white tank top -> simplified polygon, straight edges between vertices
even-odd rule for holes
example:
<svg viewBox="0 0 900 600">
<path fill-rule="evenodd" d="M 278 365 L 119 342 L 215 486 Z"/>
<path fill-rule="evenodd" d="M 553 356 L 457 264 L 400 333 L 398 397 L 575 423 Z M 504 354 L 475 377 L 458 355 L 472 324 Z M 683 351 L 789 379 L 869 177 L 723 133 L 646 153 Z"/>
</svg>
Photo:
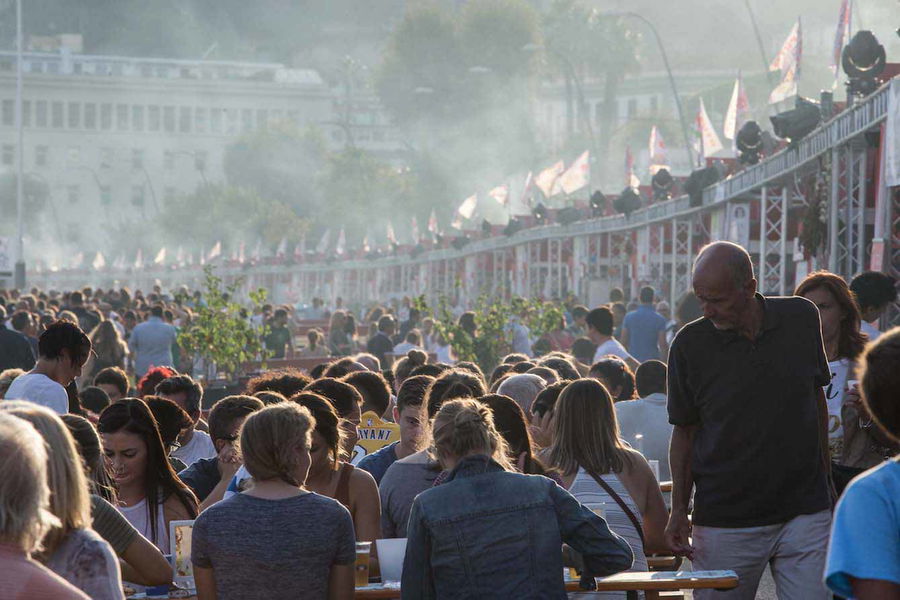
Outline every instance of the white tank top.
<svg viewBox="0 0 900 600">
<path fill-rule="evenodd" d="M 164 509 L 162 504 L 157 504 L 156 527 L 157 532 L 154 538 L 152 530 L 150 512 L 146 497 L 138 503 L 130 507 L 118 506 L 117 508 L 130 523 L 136 529 L 145 537 L 153 543 L 164 554 L 168 554 L 170 550 L 168 526 L 165 518 Z"/>
</svg>

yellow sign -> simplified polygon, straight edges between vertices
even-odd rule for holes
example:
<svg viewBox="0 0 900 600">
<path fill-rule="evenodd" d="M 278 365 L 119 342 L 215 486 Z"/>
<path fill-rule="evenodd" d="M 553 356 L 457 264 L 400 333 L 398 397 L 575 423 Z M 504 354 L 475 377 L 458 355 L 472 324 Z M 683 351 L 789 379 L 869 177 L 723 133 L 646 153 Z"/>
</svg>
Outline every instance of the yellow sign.
<svg viewBox="0 0 900 600">
<path fill-rule="evenodd" d="M 360 424 L 357 429 L 358 433 L 358 440 L 353 450 L 352 464 L 356 464 L 364 457 L 377 451 L 381 448 L 400 440 L 399 426 L 394 423 L 382 420 L 376 413 L 369 411 L 361 416 Z"/>
</svg>

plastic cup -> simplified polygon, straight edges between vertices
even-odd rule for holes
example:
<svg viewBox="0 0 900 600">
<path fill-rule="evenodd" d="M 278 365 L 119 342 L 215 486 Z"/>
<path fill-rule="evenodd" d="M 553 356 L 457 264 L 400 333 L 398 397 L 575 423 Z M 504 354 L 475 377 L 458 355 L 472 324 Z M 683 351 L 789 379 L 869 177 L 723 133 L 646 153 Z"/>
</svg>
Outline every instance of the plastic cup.
<svg viewBox="0 0 900 600">
<path fill-rule="evenodd" d="M 369 585 L 369 569 L 371 542 L 356 542 L 355 578 L 355 588 L 364 587 Z"/>
</svg>

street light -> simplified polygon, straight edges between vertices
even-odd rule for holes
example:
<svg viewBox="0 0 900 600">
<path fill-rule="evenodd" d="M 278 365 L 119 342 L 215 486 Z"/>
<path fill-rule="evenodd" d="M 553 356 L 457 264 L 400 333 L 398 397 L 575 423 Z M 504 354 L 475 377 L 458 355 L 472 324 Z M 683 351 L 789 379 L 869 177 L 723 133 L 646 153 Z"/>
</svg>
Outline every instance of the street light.
<svg viewBox="0 0 900 600">
<path fill-rule="evenodd" d="M 628 17 L 637 19 L 647 25 L 653 34 L 663 60 L 678 113 L 683 135 L 684 146 L 688 156 L 690 164 L 694 164 L 692 147 L 681 101 L 673 75 L 671 70 L 666 52 L 658 32 L 653 23 L 638 13 L 627 11 L 625 12 L 617 12 L 603 13 L 599 16 L 610 17 Z"/>
<path fill-rule="evenodd" d="M 15 117 L 18 138 L 17 151 L 18 158 L 17 165 L 17 182 L 16 186 L 17 216 L 17 259 L 15 265 L 14 286 L 23 291 L 26 284 L 25 274 L 23 214 L 24 210 L 24 146 L 22 103 L 23 73 L 23 64 L 22 5 L 21 0 L 16 0 L 16 50 L 17 54 L 16 61 L 17 66 L 16 77 Z"/>
</svg>

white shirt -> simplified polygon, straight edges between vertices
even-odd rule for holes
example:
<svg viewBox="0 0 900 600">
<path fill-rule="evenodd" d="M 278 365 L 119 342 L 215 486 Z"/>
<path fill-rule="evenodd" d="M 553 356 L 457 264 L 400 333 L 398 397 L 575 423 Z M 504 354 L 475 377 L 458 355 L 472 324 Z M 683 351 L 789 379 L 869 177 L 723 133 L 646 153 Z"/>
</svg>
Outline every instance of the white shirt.
<svg viewBox="0 0 900 600">
<path fill-rule="evenodd" d="M 611 337 L 606 341 L 598 346 L 594 354 L 593 363 L 595 363 L 606 355 L 613 355 L 621 358 L 625 360 L 632 358 L 630 354 L 626 350 L 616 339 Z"/>
<path fill-rule="evenodd" d="M 861 321 L 860 331 L 868 336 L 868 341 L 871 342 L 878 338 L 882 334 L 875 326 L 870 323 L 865 321 Z"/>
<path fill-rule="evenodd" d="M 51 409 L 58 414 L 68 414 L 68 396 L 64 387 L 43 374 L 35 373 L 27 373 L 16 378 L 5 394 L 5 398 L 10 400 L 15 399 L 26 400 Z"/>
<path fill-rule="evenodd" d="M 665 393 L 654 393 L 638 400 L 617 402 L 615 408 L 621 439 L 643 454 L 647 460 L 659 460 L 660 480 L 668 480 L 670 476 L 668 457 L 668 449 L 673 427 L 668 421 L 667 400 Z M 639 434 L 643 437 L 638 442 L 635 436 Z"/>
<path fill-rule="evenodd" d="M 842 410 L 847 387 L 847 381 L 850 363 L 847 358 L 828 362 L 831 376 L 831 380 L 829 384 L 823 387 L 828 411 L 828 425 L 829 447 L 832 457 L 836 460 L 841 459 L 843 441 Z"/>
<path fill-rule="evenodd" d="M 405 341 L 396 345 L 393 350 L 393 354 L 398 357 L 406 356 L 409 351 L 413 349 L 421 349 L 421 347 L 416 345 Z"/>
<path fill-rule="evenodd" d="M 195 430 L 191 439 L 187 444 L 176 449 L 171 455 L 181 460 L 186 466 L 190 466 L 199 459 L 216 457 L 217 453 L 210 436 L 204 432 L 199 430 Z"/>
</svg>

